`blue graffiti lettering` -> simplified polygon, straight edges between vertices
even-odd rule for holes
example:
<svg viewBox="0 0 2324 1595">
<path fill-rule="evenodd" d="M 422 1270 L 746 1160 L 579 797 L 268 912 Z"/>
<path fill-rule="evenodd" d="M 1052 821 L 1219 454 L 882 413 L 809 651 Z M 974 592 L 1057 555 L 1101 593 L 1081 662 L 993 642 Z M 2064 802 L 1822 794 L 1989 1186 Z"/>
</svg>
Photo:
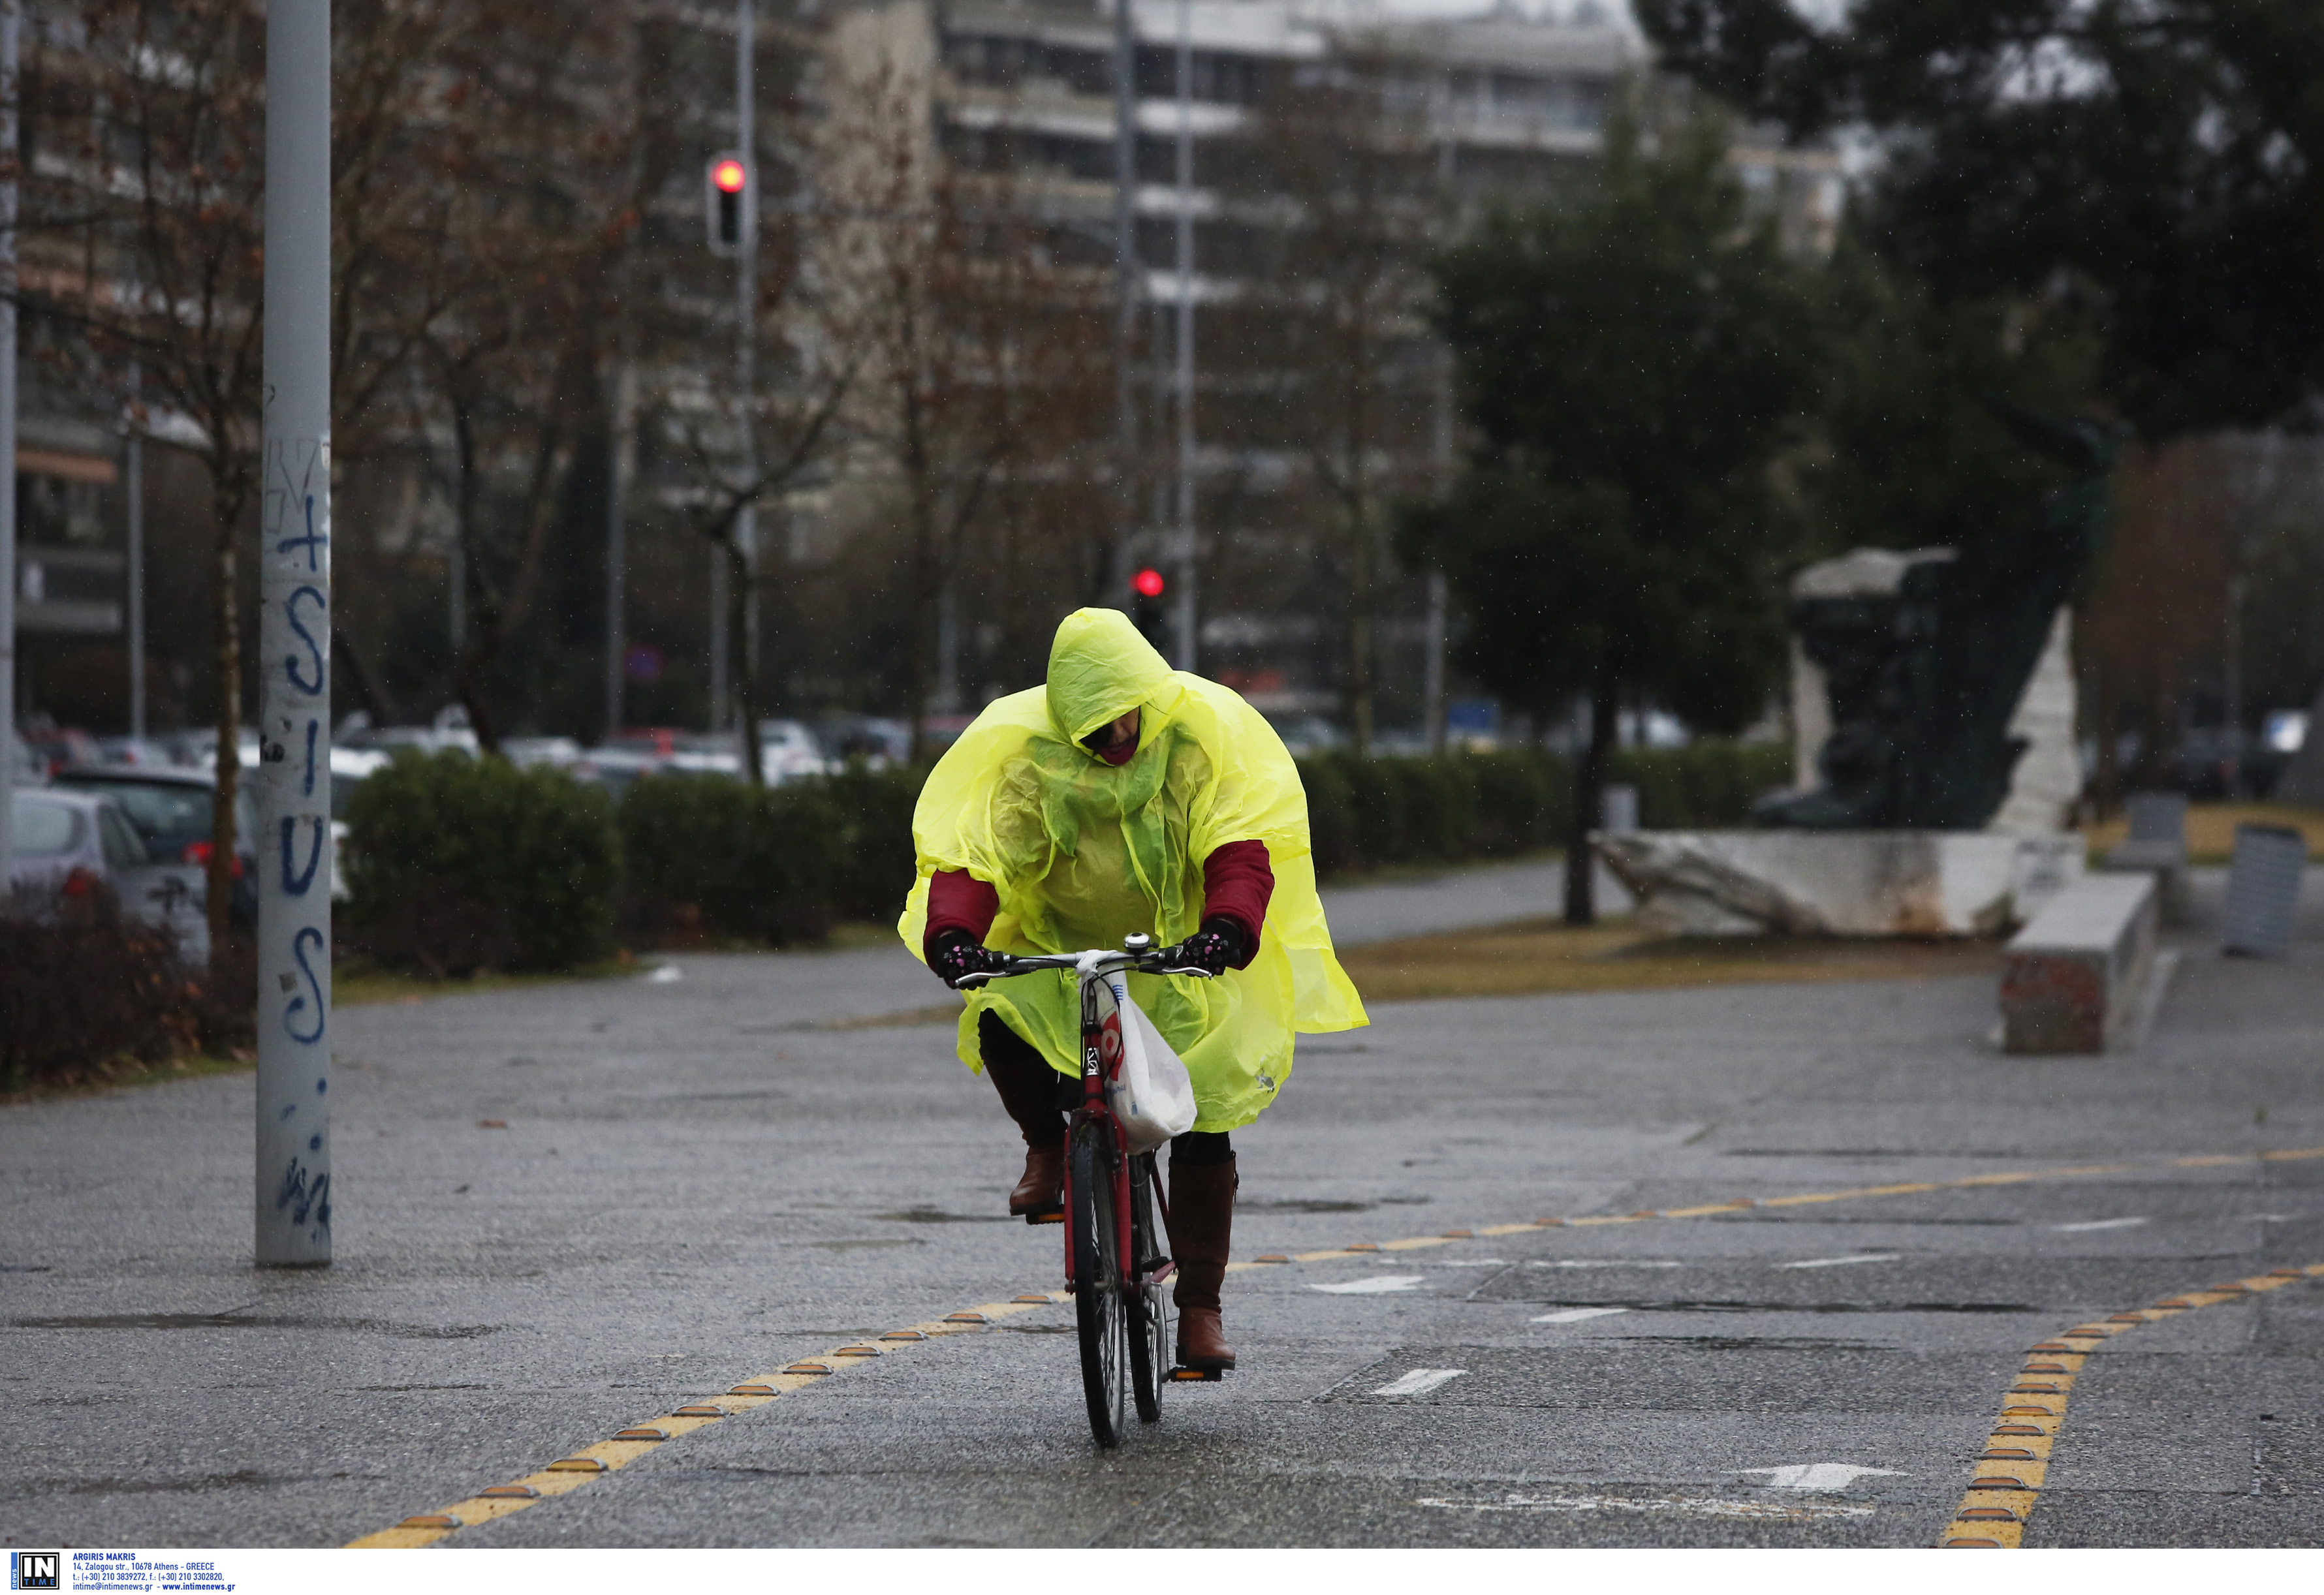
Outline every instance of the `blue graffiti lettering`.
<svg viewBox="0 0 2324 1595">
<path fill-rule="evenodd" d="M 299 619 L 298 607 L 301 599 L 311 599 L 327 616 L 327 599 L 320 590 L 311 585 L 302 585 L 293 590 L 285 603 L 286 618 L 291 629 L 307 646 L 313 666 L 312 681 L 301 678 L 299 658 L 294 654 L 285 657 L 286 676 L 292 687 L 304 693 L 318 695 L 325 691 L 326 676 L 322 648 Z"/>
<path fill-rule="evenodd" d="M 309 1170 L 294 1157 L 287 1167 L 277 1191 L 276 1205 L 278 1212 L 288 1210 L 294 1224 L 306 1224 L 311 1212 L 319 1228 L 327 1229 L 330 1222 L 329 1193 L 330 1176 L 326 1172 L 310 1176 Z"/>
<path fill-rule="evenodd" d="M 318 535 L 315 530 L 315 497 L 310 493 L 304 496 L 303 502 L 307 535 L 280 540 L 277 544 L 277 553 L 289 553 L 302 548 L 306 550 L 310 573 L 318 571 L 318 550 L 328 546 L 328 535 Z"/>
<path fill-rule="evenodd" d="M 309 718 L 306 730 L 306 758 L 302 786 L 302 796 L 311 796 L 314 790 L 316 772 L 316 755 L 319 722 Z"/>
<path fill-rule="evenodd" d="M 298 929 L 293 940 L 293 955 L 308 982 L 314 1002 L 313 1028 L 310 1032 L 301 1034 L 294 1022 L 295 1017 L 308 1007 L 309 998 L 304 995 L 293 998 L 283 1011 L 283 1025 L 291 1039 L 302 1045 L 311 1044 L 320 1039 L 327 1027 L 323 1000 L 318 980 L 309 960 L 309 944 L 317 951 L 323 949 L 324 938 L 321 931 L 310 925 Z"/>
<path fill-rule="evenodd" d="M 327 819 L 320 816 L 309 818 L 312 828 L 309 857 L 302 872 L 295 867 L 294 839 L 295 816 L 283 816 L 281 820 L 281 883 L 284 895 L 295 897 L 306 895 L 318 873 L 326 831 Z"/>
</svg>

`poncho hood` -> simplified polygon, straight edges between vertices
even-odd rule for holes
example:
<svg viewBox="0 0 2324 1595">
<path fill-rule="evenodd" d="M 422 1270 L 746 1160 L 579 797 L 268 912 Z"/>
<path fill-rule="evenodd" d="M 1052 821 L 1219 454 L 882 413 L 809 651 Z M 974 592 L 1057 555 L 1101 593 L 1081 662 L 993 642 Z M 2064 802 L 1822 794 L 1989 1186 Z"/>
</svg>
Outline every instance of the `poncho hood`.
<svg viewBox="0 0 2324 1595">
<path fill-rule="evenodd" d="M 1074 743 L 1130 710 L 1151 704 L 1163 707 L 1174 693 L 1173 671 L 1163 657 L 1140 635 L 1126 614 L 1113 609 L 1083 608 L 1065 617 L 1056 632 L 1048 662 L 1046 696 L 1050 719 L 1065 740 Z M 1152 733 L 1151 726 L 1142 729 L 1141 740 Z"/>
</svg>

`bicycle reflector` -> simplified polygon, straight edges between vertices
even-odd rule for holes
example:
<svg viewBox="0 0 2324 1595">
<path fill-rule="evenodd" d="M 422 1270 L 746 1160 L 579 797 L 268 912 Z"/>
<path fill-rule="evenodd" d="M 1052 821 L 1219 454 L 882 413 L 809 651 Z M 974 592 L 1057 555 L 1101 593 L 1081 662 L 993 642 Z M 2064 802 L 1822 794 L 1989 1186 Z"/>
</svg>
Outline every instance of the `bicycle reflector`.
<svg viewBox="0 0 2324 1595">
<path fill-rule="evenodd" d="M 1136 573 L 1132 585 L 1139 595 L 1150 599 L 1161 596 L 1166 589 L 1166 579 L 1159 571 L 1150 567 L 1142 568 Z"/>
<path fill-rule="evenodd" d="M 732 256 L 739 252 L 752 230 L 750 198 L 752 186 L 750 168 L 738 153 L 729 152 L 713 157 L 706 170 L 706 219 L 708 245 L 715 255 Z"/>
</svg>

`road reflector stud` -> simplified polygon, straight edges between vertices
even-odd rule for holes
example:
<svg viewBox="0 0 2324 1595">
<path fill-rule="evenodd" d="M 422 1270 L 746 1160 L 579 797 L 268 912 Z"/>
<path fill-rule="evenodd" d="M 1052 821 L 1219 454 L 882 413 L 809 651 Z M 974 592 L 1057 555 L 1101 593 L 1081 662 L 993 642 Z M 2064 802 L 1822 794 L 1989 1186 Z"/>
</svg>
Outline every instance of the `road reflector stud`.
<svg viewBox="0 0 2324 1595">
<path fill-rule="evenodd" d="M 726 1393 L 731 1396 L 771 1397 L 779 1394 L 774 1387 L 767 1383 L 753 1382 L 736 1385 Z"/>
<path fill-rule="evenodd" d="M 988 1316 L 981 1313 L 971 1311 L 964 1311 L 949 1314 L 942 1321 L 947 1323 L 984 1324 L 991 1322 Z"/>
<path fill-rule="evenodd" d="M 1361 1242 L 1351 1244 L 1342 1249 L 1351 1253 L 1376 1253 L 1381 1251 L 1381 1247 L 1377 1243 Z"/>
<path fill-rule="evenodd" d="M 1011 1299 L 1014 1304 L 1039 1305 L 1047 1305 L 1051 1303 L 1053 1299 L 1047 1293 L 1033 1293 L 1017 1295 Z"/>
<path fill-rule="evenodd" d="M 1967 1508 L 1960 1513 L 1957 1520 L 1968 1522 L 2001 1521 L 2015 1522 L 2018 1520 L 2015 1512 L 2006 1507 L 1985 1507 Z"/>
<path fill-rule="evenodd" d="M 479 1492 L 479 1499 L 532 1499 L 540 1497 L 538 1488 L 519 1484 L 505 1484 L 488 1488 Z"/>
<path fill-rule="evenodd" d="M 575 1456 L 561 1459 L 549 1465 L 549 1471 L 559 1471 L 599 1473 L 607 1471 L 607 1463 L 596 1458 Z"/>
<path fill-rule="evenodd" d="M 2067 1331 L 2065 1339 L 2103 1340 L 2108 1338 L 2106 1331 L 2093 1328 Z"/>
<path fill-rule="evenodd" d="M 1442 1239 L 1474 1239 L 1474 1231 L 1467 1229 L 1454 1229 L 1442 1232 Z"/>
<path fill-rule="evenodd" d="M 914 1330 L 903 1330 L 881 1334 L 879 1338 L 883 1341 L 921 1341 L 928 1338 L 925 1332 Z"/>
<path fill-rule="evenodd" d="M 691 1405 L 676 1409 L 671 1415 L 675 1417 L 696 1418 L 722 1418 L 727 1415 L 724 1408 L 702 1405 Z"/>
<path fill-rule="evenodd" d="M 2062 1393 L 2056 1385 L 2049 1384 L 2022 1383 L 2011 1388 L 2010 1394 L 2056 1396 Z"/>
<path fill-rule="evenodd" d="M 1977 1459 L 1983 1461 L 2026 1461 L 2036 1460 L 2031 1451 L 2021 1448 L 1989 1447 Z"/>
<path fill-rule="evenodd" d="M 2004 1407 L 2002 1416 L 2033 1416 L 2053 1417 L 2058 1415 L 2052 1409 L 2029 1405 Z"/>
<path fill-rule="evenodd" d="M 1286 1264 L 1292 1259 L 1286 1254 L 1265 1254 L 1258 1257 L 1252 1260 L 1258 1264 Z"/>
<path fill-rule="evenodd" d="M 2307 1277 L 2307 1271 L 2301 1268 L 2282 1268 L 2270 1270 L 2267 1277 L 2283 1278 L 2300 1278 Z"/>
<path fill-rule="evenodd" d="M 401 1528 L 454 1530 L 464 1526 L 462 1520 L 449 1514 L 424 1514 L 407 1517 L 397 1526 Z"/>
<path fill-rule="evenodd" d="M 2066 1374 L 2075 1371 L 2062 1364 L 2052 1362 L 2027 1363 L 2022 1370 L 2025 1374 Z"/>
<path fill-rule="evenodd" d="M 2019 1424 L 1997 1425 L 1992 1432 L 1995 1436 L 2042 1436 L 2045 1432 L 2034 1425 Z"/>
<path fill-rule="evenodd" d="M 1954 1537 L 1943 1542 L 1944 1548 L 2001 1548 L 1998 1541 L 1988 1538 L 1967 1537 Z"/>
<path fill-rule="evenodd" d="M 1652 1219 L 1663 1216 L 1660 1210 L 1637 1210 L 1628 1216 L 1634 1219 Z"/>
<path fill-rule="evenodd" d="M 2038 1343 L 2030 1349 L 2033 1352 L 2043 1353 L 2080 1352 L 2082 1349 L 2068 1345 L 2061 1341 L 2052 1341 Z"/>
<path fill-rule="evenodd" d="M 809 1361 L 800 1361 L 787 1366 L 782 1371 L 785 1375 L 800 1376 L 823 1376 L 831 1374 L 834 1370 L 830 1366 L 820 1362 Z"/>
<path fill-rule="evenodd" d="M 2187 1309 L 2196 1305 L 2182 1296 L 2168 1298 L 2157 1304 L 2159 1307 L 2173 1309 Z"/>
<path fill-rule="evenodd" d="M 645 1442 L 651 1443 L 666 1441 L 670 1437 L 667 1431 L 653 1426 L 639 1426 L 624 1429 L 613 1437 L 616 1442 Z"/>
<path fill-rule="evenodd" d="M 2027 1488 L 2020 1479 L 2006 1476 L 1990 1476 L 1973 1480 L 1969 1487 L 1972 1489 L 2024 1489 Z"/>
<path fill-rule="evenodd" d="M 2144 1313 L 2126 1313 L 2111 1315 L 2106 1322 L 2124 1323 L 2143 1323 L 2148 1321 Z"/>
<path fill-rule="evenodd" d="M 837 1349 L 833 1354 L 839 1357 L 860 1358 L 874 1358 L 883 1354 L 874 1346 L 863 1343 L 856 1343 Z"/>
<path fill-rule="evenodd" d="M 2237 1281 L 2209 1287 L 2209 1294 L 2231 1295 L 2248 1294 L 2249 1287 Z"/>
<path fill-rule="evenodd" d="M 1563 1217 L 1540 1217 L 1532 1222 L 1537 1227 L 1563 1227 L 1566 1222 Z"/>
</svg>

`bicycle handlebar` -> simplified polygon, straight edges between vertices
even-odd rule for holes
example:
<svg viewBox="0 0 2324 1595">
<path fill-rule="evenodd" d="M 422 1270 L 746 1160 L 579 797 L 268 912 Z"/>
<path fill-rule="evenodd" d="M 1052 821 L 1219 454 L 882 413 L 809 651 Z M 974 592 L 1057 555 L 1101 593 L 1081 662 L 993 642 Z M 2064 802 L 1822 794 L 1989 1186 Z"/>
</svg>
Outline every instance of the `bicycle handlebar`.
<svg viewBox="0 0 2324 1595">
<path fill-rule="evenodd" d="M 960 991 L 980 986 L 995 978 L 1009 978 L 1050 969 L 1074 970 L 1099 974 L 1122 969 L 1157 974 L 1176 974 L 1205 979 L 1214 978 L 1209 970 L 1197 966 L 1169 965 L 1161 961 L 1176 948 L 1161 947 L 1136 953 L 1121 949 L 1092 949 L 1077 954 L 1009 955 L 1005 968 L 995 971 L 979 971 L 962 976 L 954 988 Z"/>
</svg>

